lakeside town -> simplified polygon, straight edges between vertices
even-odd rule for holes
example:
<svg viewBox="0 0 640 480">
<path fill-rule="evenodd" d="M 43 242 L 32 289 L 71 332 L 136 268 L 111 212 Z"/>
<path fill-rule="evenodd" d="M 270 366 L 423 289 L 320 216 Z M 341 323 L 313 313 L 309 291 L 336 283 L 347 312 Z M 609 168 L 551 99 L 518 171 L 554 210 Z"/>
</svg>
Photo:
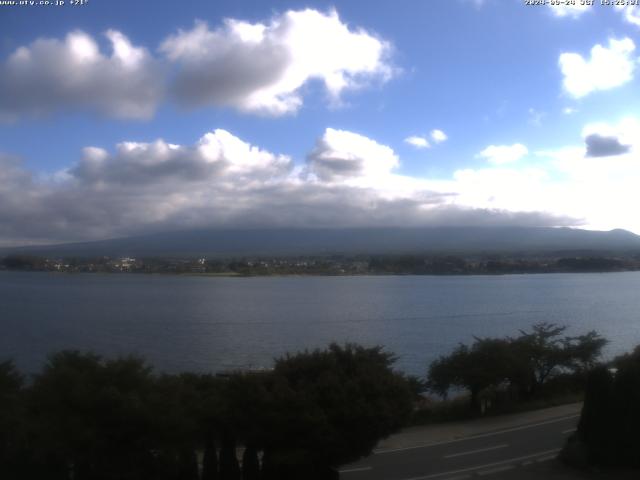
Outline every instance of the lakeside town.
<svg viewBox="0 0 640 480">
<path fill-rule="evenodd" d="M 588 255 L 562 256 L 515 256 L 503 255 L 473 256 L 391 255 L 356 255 L 273 257 L 213 258 L 202 257 L 190 258 L 160 258 L 112 257 L 104 256 L 89 258 L 50 258 L 38 256 L 14 254 L 0 259 L 0 270 L 35 271 L 70 273 L 123 273 L 180 274 L 234 276 L 305 275 L 488 275 L 494 274 L 615 272 L 640 270 L 640 255 L 602 256 Z"/>
</svg>

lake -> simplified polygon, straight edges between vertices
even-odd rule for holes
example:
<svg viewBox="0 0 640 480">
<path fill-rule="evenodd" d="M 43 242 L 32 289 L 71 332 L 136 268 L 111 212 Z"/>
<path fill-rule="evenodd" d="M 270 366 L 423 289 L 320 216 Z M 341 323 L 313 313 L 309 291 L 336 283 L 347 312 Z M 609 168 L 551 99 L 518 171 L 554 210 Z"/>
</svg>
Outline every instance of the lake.
<svg viewBox="0 0 640 480">
<path fill-rule="evenodd" d="M 323 347 L 332 341 L 384 346 L 398 355 L 397 367 L 408 373 L 424 375 L 429 361 L 449 351 L 459 342 L 473 342 L 473 336 L 511 336 L 537 322 L 546 321 L 570 326 L 566 334 L 578 335 L 594 328 L 612 342 L 605 348 L 608 357 L 628 350 L 640 342 L 640 273 L 562 274 L 489 276 L 399 276 L 226 278 L 186 276 L 23 273 L 0 271 L 0 360 L 13 358 L 21 369 L 32 372 L 40 369 L 48 353 L 62 349 L 89 349 L 108 356 L 135 353 L 143 356 L 159 370 L 173 372 L 186 370 L 205 371 L 269 367 L 275 357 L 307 348 Z"/>
</svg>

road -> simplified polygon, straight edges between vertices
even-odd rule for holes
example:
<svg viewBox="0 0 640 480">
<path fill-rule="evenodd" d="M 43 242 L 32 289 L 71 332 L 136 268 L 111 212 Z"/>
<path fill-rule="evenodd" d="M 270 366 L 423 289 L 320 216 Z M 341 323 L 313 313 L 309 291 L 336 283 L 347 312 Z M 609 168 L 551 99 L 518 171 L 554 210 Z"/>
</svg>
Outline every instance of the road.
<svg viewBox="0 0 640 480">
<path fill-rule="evenodd" d="M 341 468 L 341 480 L 462 480 L 466 478 L 489 476 L 519 467 L 554 459 L 570 433 L 574 431 L 579 417 L 576 413 L 559 417 L 456 439 L 400 448 L 391 448 L 378 450 L 372 455 L 356 463 Z"/>
</svg>

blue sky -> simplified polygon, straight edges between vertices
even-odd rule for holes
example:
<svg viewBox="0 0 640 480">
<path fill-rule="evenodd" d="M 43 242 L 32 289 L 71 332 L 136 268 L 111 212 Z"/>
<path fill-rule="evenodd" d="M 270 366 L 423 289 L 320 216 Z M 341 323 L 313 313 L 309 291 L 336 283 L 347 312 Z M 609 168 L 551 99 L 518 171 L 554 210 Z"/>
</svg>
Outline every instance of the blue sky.
<svg viewBox="0 0 640 480">
<path fill-rule="evenodd" d="M 206 226 L 298 225 L 302 226 L 403 225 L 512 223 L 640 230 L 630 205 L 636 199 L 630 179 L 640 171 L 637 135 L 640 104 L 637 73 L 640 12 L 637 8 L 526 6 L 522 0 L 478 0 L 370 2 L 214 1 L 170 2 L 91 0 L 83 6 L 0 6 L 0 197 L 1 243 L 64 241 L 125 235 L 144 231 Z M 111 50 L 118 44 L 125 50 L 119 58 Z"/>
</svg>

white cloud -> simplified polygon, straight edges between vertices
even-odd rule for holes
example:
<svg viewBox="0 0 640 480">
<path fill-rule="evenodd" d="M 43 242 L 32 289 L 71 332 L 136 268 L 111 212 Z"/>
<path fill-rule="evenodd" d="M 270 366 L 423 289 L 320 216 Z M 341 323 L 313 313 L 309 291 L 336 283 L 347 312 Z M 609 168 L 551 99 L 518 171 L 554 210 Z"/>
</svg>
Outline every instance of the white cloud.
<svg viewBox="0 0 640 480">
<path fill-rule="evenodd" d="M 562 149 L 553 156 L 553 163 L 549 166 L 562 180 L 563 196 L 560 191 L 554 200 L 558 202 L 558 208 L 563 208 L 567 213 L 585 217 L 588 226 L 599 229 L 626 228 L 640 234 L 640 223 L 636 214 L 636 209 L 640 199 L 640 191 L 637 187 L 637 178 L 640 178 L 640 136 L 640 120 L 636 118 L 627 118 L 616 124 L 603 123 L 587 125 L 582 132 L 586 148 Z M 602 138 L 596 138 L 596 144 L 590 143 L 594 141 L 594 134 Z M 621 150 L 620 145 L 629 147 Z M 593 151 L 594 146 L 601 149 Z"/>
<path fill-rule="evenodd" d="M 349 131 L 327 128 L 322 137 L 318 139 L 316 147 L 309 155 L 307 160 L 311 170 L 315 174 L 322 180 L 330 182 L 335 181 L 364 180 L 368 182 L 377 182 L 388 177 L 392 171 L 399 166 L 399 159 L 392 149 L 365 136 Z"/>
<path fill-rule="evenodd" d="M 546 201 L 546 197 L 540 197 L 540 193 L 548 188 L 549 177 L 545 169 L 523 166 L 518 168 L 509 166 L 497 166 L 480 169 L 462 169 L 455 172 L 453 177 L 452 188 L 457 194 L 456 201 L 460 204 L 469 205 L 475 208 L 493 208 L 511 211 L 527 211 L 531 212 L 542 211 L 559 213 L 556 205 Z"/>
<path fill-rule="evenodd" d="M 640 220 L 636 214 L 637 206 L 640 202 L 640 190 L 637 186 L 637 180 L 640 176 L 640 119 L 631 117 L 615 123 L 597 123 L 586 125 L 582 132 L 582 144 L 569 145 L 550 151 L 538 152 L 526 162 L 489 166 L 477 169 L 461 169 L 454 173 L 453 179 L 440 187 L 456 193 L 454 203 L 478 209 L 487 208 L 525 212 L 545 212 L 558 216 L 580 219 L 583 227 L 606 230 L 616 228 L 624 228 L 640 233 Z"/>
<path fill-rule="evenodd" d="M 559 64 L 564 77 L 563 82 L 564 89 L 572 96 L 576 98 L 583 97 L 595 91 L 606 90 L 620 86 L 632 80 L 635 68 L 636 60 L 632 55 L 635 49 L 635 44 L 630 38 L 626 37 L 621 40 L 610 38 L 608 48 L 598 44 L 591 49 L 591 57 L 587 60 L 577 53 L 562 53 L 559 58 Z"/>
<path fill-rule="evenodd" d="M 640 6 L 636 5 L 627 5 L 623 6 L 621 5 L 616 5 L 616 9 L 622 13 L 623 17 L 627 22 L 640 27 Z"/>
<path fill-rule="evenodd" d="M 421 149 L 430 148 L 431 146 L 430 140 L 431 140 L 434 144 L 438 144 L 443 142 L 448 139 L 447 135 L 440 129 L 433 129 L 429 134 L 427 138 L 427 135 L 415 135 L 405 138 L 404 142 L 416 148 Z"/>
<path fill-rule="evenodd" d="M 286 174 L 291 168 L 291 159 L 284 155 L 275 155 L 251 145 L 222 129 L 206 133 L 195 145 L 190 147 L 171 144 L 160 139 L 152 143 L 124 142 L 117 144 L 114 155 L 95 147 L 88 147 L 83 150 L 83 155 L 79 163 L 66 173 L 70 176 L 87 184 L 95 185 L 116 184 L 134 184 L 141 188 L 175 181 L 203 182 L 218 179 L 248 175 L 252 179 L 263 179 Z"/>
<path fill-rule="evenodd" d="M 527 147 L 519 143 L 511 145 L 490 145 L 478 154 L 478 156 L 485 159 L 490 163 L 496 165 L 501 165 L 518 161 L 523 157 L 529 153 Z"/>
<path fill-rule="evenodd" d="M 415 136 L 410 136 L 404 139 L 405 143 L 409 144 L 416 148 L 421 149 L 427 148 L 431 147 L 429 142 L 425 137 L 421 136 L 417 136 L 413 135 Z"/>
<path fill-rule="evenodd" d="M 579 0 L 576 4 L 553 4 L 549 3 L 548 5 L 551 10 L 554 16 L 559 17 L 565 17 L 578 18 L 583 14 L 591 10 L 594 6 L 580 4 Z"/>
<path fill-rule="evenodd" d="M 431 139 L 436 143 L 441 143 L 447 140 L 448 136 L 441 130 L 439 129 L 435 129 L 430 132 Z"/>
<path fill-rule="evenodd" d="M 562 109 L 562 113 L 565 115 L 571 115 L 577 112 L 578 111 L 576 108 L 572 107 L 566 107 Z"/>
<path fill-rule="evenodd" d="M 116 30 L 109 30 L 105 34 L 111 46 L 111 55 L 107 56 L 101 52 L 95 39 L 82 31 L 74 31 L 68 34 L 63 41 L 52 39 L 38 39 L 29 45 L 18 48 L 0 67 L 0 120 L 14 120 L 24 115 L 40 115 L 59 110 L 87 109 L 114 117 L 142 119 L 151 117 L 163 95 L 163 80 L 160 66 L 143 47 L 134 46 L 126 36 Z"/>
<path fill-rule="evenodd" d="M 388 43 L 361 29 L 352 29 L 340 19 L 335 9 L 326 14 L 310 9 L 296 11 L 288 11 L 264 23 L 251 23 L 229 19 L 219 28 L 211 30 L 204 22 L 198 22 L 191 30 L 179 32 L 165 39 L 160 49 L 170 61 L 178 65 L 174 94 L 179 101 L 188 106 L 216 105 L 232 107 L 242 111 L 276 115 L 296 112 L 303 103 L 301 87 L 313 79 L 322 81 L 332 102 L 339 102 L 342 93 L 346 90 L 359 88 L 372 80 L 386 81 L 392 76 L 393 70 L 387 61 L 390 49 Z"/>
</svg>

